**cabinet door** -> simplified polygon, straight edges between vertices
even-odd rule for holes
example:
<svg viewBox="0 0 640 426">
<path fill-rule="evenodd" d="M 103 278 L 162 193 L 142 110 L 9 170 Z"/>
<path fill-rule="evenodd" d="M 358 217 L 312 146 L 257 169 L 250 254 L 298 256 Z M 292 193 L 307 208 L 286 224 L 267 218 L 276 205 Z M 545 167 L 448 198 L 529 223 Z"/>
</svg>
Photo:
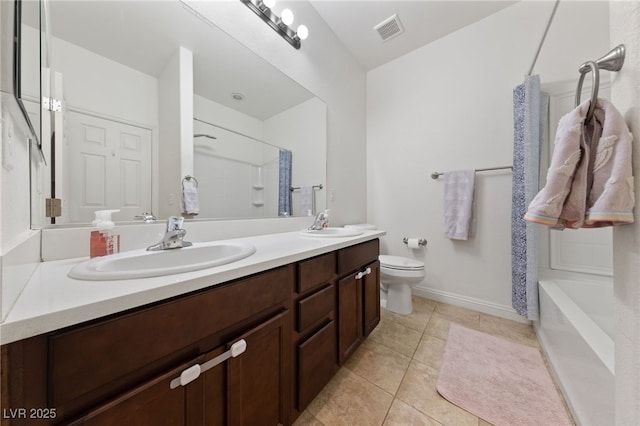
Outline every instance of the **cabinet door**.
<svg viewBox="0 0 640 426">
<path fill-rule="evenodd" d="M 227 362 L 221 362 L 221 363 L 209 369 L 197 380 L 187 386 L 187 426 L 222 426 L 227 424 L 227 411 L 228 407 L 227 390 Z M 204 355 L 204 363 L 210 361 L 226 352 L 226 345 L 218 348 Z"/>
<path fill-rule="evenodd" d="M 370 270 L 370 272 L 362 278 L 363 294 L 363 332 L 365 337 L 369 335 L 374 328 L 376 327 L 380 320 L 380 269 L 379 262 L 377 261 L 367 266 L 366 270 Z"/>
<path fill-rule="evenodd" d="M 338 305 L 339 339 L 339 356 L 340 366 L 344 363 L 358 346 L 363 339 L 362 324 L 362 290 L 361 279 L 357 279 L 357 274 L 353 273 L 338 281 Z"/>
<path fill-rule="evenodd" d="M 246 340 L 246 352 L 236 358 L 230 358 L 228 365 L 227 390 L 228 394 L 228 425 L 264 425 L 273 426 L 289 423 L 289 375 L 292 367 L 290 360 L 290 341 L 288 330 L 288 311 L 284 311 L 238 338 Z"/>
<path fill-rule="evenodd" d="M 180 375 L 186 369 L 200 360 L 195 360 L 191 363 L 182 365 L 147 382 L 102 405 L 79 418 L 69 423 L 69 425 L 113 426 L 126 425 L 146 425 L 153 426 L 162 424 L 179 426 L 186 424 L 187 403 L 186 388 L 181 386 L 171 390 L 170 385 L 171 380 Z"/>
</svg>

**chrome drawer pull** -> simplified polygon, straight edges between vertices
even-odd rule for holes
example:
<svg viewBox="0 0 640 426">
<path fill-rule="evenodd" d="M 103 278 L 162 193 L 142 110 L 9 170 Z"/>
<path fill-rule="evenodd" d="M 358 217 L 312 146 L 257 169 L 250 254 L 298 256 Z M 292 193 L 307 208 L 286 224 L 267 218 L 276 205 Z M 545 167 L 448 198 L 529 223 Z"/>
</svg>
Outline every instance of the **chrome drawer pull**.
<svg viewBox="0 0 640 426">
<path fill-rule="evenodd" d="M 230 358 L 234 357 L 234 358 L 245 352 L 247 345 L 245 340 L 241 339 L 233 344 L 229 350 L 202 364 L 196 364 L 188 368 L 181 373 L 179 377 L 173 379 L 170 383 L 170 388 L 174 389 L 180 386 L 185 386 L 189 383 L 197 379 L 200 375 L 202 373 L 220 364 Z"/>
</svg>

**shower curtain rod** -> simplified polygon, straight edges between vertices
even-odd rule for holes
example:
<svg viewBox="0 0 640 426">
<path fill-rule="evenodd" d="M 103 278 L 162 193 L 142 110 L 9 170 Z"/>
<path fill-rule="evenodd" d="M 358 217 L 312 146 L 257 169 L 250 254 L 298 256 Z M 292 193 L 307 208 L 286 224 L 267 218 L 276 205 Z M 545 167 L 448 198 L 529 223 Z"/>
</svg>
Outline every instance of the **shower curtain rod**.
<svg viewBox="0 0 640 426">
<path fill-rule="evenodd" d="M 538 57 L 545 40 L 548 32 L 559 4 L 561 0 L 556 0 L 554 7 L 552 11 L 544 32 L 536 52 L 531 65 L 529 69 L 528 76 L 531 76 Z"/>
</svg>

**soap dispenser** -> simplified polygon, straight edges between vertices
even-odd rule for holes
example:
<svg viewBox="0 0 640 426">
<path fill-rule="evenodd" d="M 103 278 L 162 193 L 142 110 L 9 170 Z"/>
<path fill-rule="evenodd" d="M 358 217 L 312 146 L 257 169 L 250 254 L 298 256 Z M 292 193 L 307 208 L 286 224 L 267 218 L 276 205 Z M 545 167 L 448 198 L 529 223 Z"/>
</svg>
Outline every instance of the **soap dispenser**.
<svg viewBox="0 0 640 426">
<path fill-rule="evenodd" d="M 104 256 L 106 255 L 118 253 L 120 250 L 120 236 L 113 231 L 115 225 L 111 218 L 111 214 L 118 212 L 121 210 L 100 210 L 95 212 L 95 220 L 91 223 L 97 228 L 91 232 L 90 241 L 90 257 Z"/>
</svg>

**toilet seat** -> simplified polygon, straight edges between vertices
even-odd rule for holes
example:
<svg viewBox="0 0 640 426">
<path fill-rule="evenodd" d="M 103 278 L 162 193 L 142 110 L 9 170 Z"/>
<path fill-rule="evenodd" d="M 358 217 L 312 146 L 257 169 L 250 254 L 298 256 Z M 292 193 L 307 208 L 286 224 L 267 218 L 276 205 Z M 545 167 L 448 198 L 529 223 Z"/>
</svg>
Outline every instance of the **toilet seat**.
<svg viewBox="0 0 640 426">
<path fill-rule="evenodd" d="M 380 255 L 379 260 L 382 267 L 389 269 L 401 271 L 415 271 L 424 270 L 424 263 L 420 261 L 403 257 L 398 256 L 384 255 Z"/>
</svg>

